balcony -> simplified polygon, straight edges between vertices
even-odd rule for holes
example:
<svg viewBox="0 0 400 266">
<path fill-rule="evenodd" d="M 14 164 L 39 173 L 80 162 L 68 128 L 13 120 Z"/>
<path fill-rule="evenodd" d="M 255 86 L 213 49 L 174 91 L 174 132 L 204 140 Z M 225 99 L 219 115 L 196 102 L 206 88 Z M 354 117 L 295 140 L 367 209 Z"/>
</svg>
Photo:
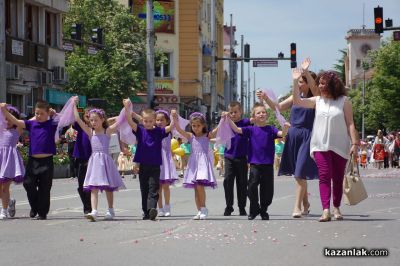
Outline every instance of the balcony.
<svg viewBox="0 0 400 266">
<path fill-rule="evenodd" d="M 6 61 L 19 64 L 48 69 L 48 48 L 47 46 L 13 37 L 7 36 L 6 39 Z"/>
</svg>

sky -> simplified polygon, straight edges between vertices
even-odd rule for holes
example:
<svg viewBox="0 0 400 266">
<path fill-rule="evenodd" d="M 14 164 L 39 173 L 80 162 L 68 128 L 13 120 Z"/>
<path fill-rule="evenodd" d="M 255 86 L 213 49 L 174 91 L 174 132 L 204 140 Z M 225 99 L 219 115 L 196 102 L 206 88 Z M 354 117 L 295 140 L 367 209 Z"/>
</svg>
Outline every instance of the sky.
<svg viewBox="0 0 400 266">
<path fill-rule="evenodd" d="M 240 56 L 240 36 L 244 34 L 244 43 L 249 43 L 251 47 L 251 57 L 276 57 L 279 52 L 283 52 L 289 58 L 290 43 L 294 41 L 297 45 L 297 61 L 299 67 L 303 59 L 309 56 L 312 61 L 310 69 L 315 72 L 331 69 L 341 56 L 339 50 L 348 47 L 345 38 L 348 30 L 360 28 L 363 24 L 363 7 L 365 3 L 365 22 L 366 28 L 374 29 L 374 7 L 382 6 L 384 19 L 393 18 L 393 26 L 400 26 L 400 0 L 337 0 L 333 1 L 321 0 L 245 0 L 224 0 L 224 16 L 225 24 L 230 25 L 230 14 L 233 14 L 233 25 L 237 26 L 236 39 L 239 45 L 235 49 Z M 279 61 L 279 67 L 265 67 L 251 68 L 251 86 L 253 90 L 253 73 L 256 73 L 256 88 L 268 88 L 273 90 L 276 95 L 284 95 L 290 91 L 291 79 L 290 61 Z M 245 80 L 247 81 L 248 66 L 245 62 Z M 384 32 L 383 37 L 392 36 L 392 32 Z M 238 81 L 240 85 L 240 65 L 239 63 Z"/>
</svg>

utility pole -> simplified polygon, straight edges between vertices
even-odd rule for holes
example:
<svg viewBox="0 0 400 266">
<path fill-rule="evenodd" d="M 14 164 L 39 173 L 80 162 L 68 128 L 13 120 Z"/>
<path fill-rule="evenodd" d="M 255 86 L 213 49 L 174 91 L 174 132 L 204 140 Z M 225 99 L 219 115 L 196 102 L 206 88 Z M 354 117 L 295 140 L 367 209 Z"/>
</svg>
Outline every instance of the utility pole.
<svg viewBox="0 0 400 266">
<path fill-rule="evenodd" d="M 254 71 L 253 73 L 253 77 L 254 75 L 253 80 L 253 106 L 256 102 L 256 75 Z"/>
<path fill-rule="evenodd" d="M 6 51 L 5 44 L 6 46 L 5 31 L 5 2 L 4 0 L 0 0 L 0 31 L 0 102 L 6 102 Z"/>
<path fill-rule="evenodd" d="M 146 48 L 147 52 L 146 61 L 147 83 L 147 105 L 150 109 L 154 96 L 154 87 L 155 89 L 154 80 L 155 73 L 154 66 L 154 41 L 155 43 L 154 34 L 154 26 L 153 19 L 154 21 L 153 8 L 153 0 L 147 0 L 147 11 L 146 18 L 147 24 L 146 33 L 147 31 L 146 40 Z"/>
<path fill-rule="evenodd" d="M 211 0 L 211 47 L 212 51 L 211 68 L 211 86 L 210 91 L 211 89 L 211 104 L 210 108 L 211 110 L 211 114 L 212 114 L 217 111 L 217 99 L 216 78 L 216 4 L 215 0 Z"/>
<path fill-rule="evenodd" d="M 247 103 L 248 113 L 250 113 L 250 108 L 251 110 L 250 106 L 251 92 L 251 86 L 250 79 L 251 81 L 250 72 L 250 62 L 248 62 L 248 79 L 247 88 L 248 86 L 247 95 Z"/>
<path fill-rule="evenodd" d="M 228 101 L 231 102 L 233 98 L 232 95 L 233 95 L 234 83 L 233 74 L 234 76 L 233 66 L 234 62 L 230 61 L 229 62 L 229 97 Z M 229 57 L 232 58 L 232 55 L 234 51 L 233 44 L 233 16 L 234 15 L 230 14 L 230 53 Z"/>
<path fill-rule="evenodd" d="M 244 72 L 244 59 L 243 61 L 244 55 L 244 37 L 245 36 L 241 35 L 241 88 L 240 101 L 242 105 L 243 108 L 244 106 Z"/>
</svg>

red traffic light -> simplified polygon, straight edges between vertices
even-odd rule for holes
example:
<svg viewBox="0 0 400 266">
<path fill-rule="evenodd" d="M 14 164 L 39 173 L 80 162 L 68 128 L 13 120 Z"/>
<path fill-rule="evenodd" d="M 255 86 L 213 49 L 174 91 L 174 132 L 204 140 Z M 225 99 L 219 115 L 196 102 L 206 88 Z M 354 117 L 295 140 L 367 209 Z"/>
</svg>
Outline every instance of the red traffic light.
<svg viewBox="0 0 400 266">
<path fill-rule="evenodd" d="M 382 24 L 383 23 L 383 19 L 380 17 L 376 18 L 375 19 L 375 23 L 378 24 Z"/>
<path fill-rule="evenodd" d="M 384 32 L 383 23 L 383 8 L 378 6 L 379 7 L 374 8 L 374 17 L 375 29 L 375 33 L 379 34 Z"/>
</svg>

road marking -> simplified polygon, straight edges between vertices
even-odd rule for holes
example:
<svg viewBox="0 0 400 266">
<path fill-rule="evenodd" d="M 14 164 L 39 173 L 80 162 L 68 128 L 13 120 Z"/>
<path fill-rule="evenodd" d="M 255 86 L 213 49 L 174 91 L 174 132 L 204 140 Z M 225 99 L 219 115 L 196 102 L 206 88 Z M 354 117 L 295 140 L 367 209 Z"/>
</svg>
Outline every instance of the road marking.
<svg viewBox="0 0 400 266">
<path fill-rule="evenodd" d="M 80 196 L 77 194 L 68 194 L 70 195 L 66 195 L 51 197 L 51 199 L 49 200 L 54 201 L 69 199 L 77 198 Z M 16 206 L 28 205 L 29 203 L 29 201 L 18 201 L 16 204 Z M 121 190 L 118 192 L 124 192 L 137 191 L 141 189 L 124 189 L 126 190 Z"/>
<path fill-rule="evenodd" d="M 368 213 L 387 213 L 385 212 L 391 213 L 395 213 L 397 212 L 392 212 L 392 210 L 400 209 L 400 207 L 392 207 L 390 208 L 381 209 L 365 212 Z"/>
</svg>

